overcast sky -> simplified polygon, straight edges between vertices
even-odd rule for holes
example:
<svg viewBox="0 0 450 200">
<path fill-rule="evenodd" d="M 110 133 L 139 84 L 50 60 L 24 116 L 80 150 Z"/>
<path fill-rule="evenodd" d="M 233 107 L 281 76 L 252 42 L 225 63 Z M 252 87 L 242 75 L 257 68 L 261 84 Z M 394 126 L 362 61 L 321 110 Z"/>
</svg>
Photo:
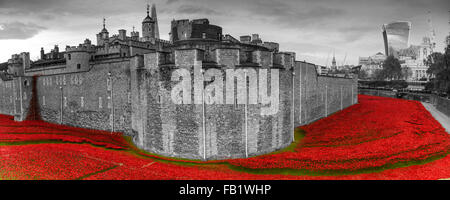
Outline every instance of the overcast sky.
<svg viewBox="0 0 450 200">
<path fill-rule="evenodd" d="M 263 41 L 279 42 L 281 51 L 293 51 L 297 53 L 297 60 L 304 60 L 321 65 L 329 64 L 334 51 L 339 66 L 343 63 L 345 55 L 348 55 L 345 64 L 357 64 L 358 56 L 368 56 L 384 51 L 380 25 L 394 21 L 412 21 L 410 44 L 419 44 L 424 36 L 429 32 L 427 21 L 428 16 L 427 12 L 430 11 L 434 28 L 436 32 L 437 51 L 443 51 L 445 36 L 449 34 L 449 20 L 450 0 L 444 0 L 153 0 L 72 0 L 68 1 L 56 0 L 0 0 L 0 62 L 5 62 L 13 53 L 30 52 L 32 60 L 38 59 L 40 47 L 44 47 L 46 52 L 56 44 L 62 49 L 67 45 L 77 45 L 87 38 L 96 41 L 95 34 L 102 29 L 102 17 L 106 18 L 107 28 L 111 35 L 116 34 L 118 29 L 127 29 L 128 35 L 134 25 L 141 33 L 141 23 L 146 14 L 146 3 L 155 3 L 159 21 L 161 39 L 169 39 L 170 20 L 177 19 L 209 18 L 210 23 L 223 27 L 224 34 L 229 34 L 237 38 L 241 35 L 259 33 Z"/>
</svg>

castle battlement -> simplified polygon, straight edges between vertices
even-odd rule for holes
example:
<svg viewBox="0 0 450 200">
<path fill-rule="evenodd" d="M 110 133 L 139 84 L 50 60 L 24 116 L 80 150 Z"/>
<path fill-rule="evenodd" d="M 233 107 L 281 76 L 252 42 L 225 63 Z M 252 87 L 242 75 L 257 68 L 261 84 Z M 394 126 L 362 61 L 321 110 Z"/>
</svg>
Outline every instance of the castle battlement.
<svg viewBox="0 0 450 200">
<path fill-rule="evenodd" d="M 157 38 L 154 40 L 158 43 L 169 45 L 172 44 L 170 41 Z"/>
<path fill-rule="evenodd" d="M 66 49 L 66 53 L 75 52 L 81 52 L 79 51 L 90 52 L 95 51 L 95 48 L 92 46 L 84 46 L 81 45 L 77 46 L 67 46 Z"/>
<path fill-rule="evenodd" d="M 205 63 L 215 64 L 219 67 L 224 68 L 233 68 L 237 66 L 250 66 L 260 68 L 280 68 L 289 70 L 294 66 L 295 58 L 295 53 L 289 52 L 281 52 L 275 53 L 271 51 L 261 50 L 246 51 L 238 47 L 228 46 L 221 47 L 217 47 L 207 51 L 200 48 L 187 48 L 175 49 L 174 51 L 164 52 L 153 52 L 145 54 L 146 62 L 151 63 L 152 68 L 156 68 L 161 65 L 172 64 L 179 67 L 186 67 L 193 66 L 197 61 L 201 61 Z M 243 60 L 241 56 L 247 56 Z"/>
</svg>

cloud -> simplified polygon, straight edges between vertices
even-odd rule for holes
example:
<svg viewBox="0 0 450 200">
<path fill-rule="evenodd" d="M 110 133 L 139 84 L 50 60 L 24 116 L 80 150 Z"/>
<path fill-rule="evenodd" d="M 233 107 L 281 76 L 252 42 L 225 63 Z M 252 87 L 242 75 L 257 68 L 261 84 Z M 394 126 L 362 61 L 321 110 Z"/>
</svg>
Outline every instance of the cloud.
<svg viewBox="0 0 450 200">
<path fill-rule="evenodd" d="M 274 24 L 285 27 L 288 27 L 296 29 L 300 29 L 305 27 L 316 26 L 320 26 L 324 20 L 332 21 L 337 17 L 342 17 L 347 13 L 346 10 L 330 6 L 311 3 L 306 3 L 291 1 L 261 0 L 263 1 L 256 1 L 248 5 L 248 9 L 253 17 L 258 17 L 263 19 L 268 20 Z"/>
<path fill-rule="evenodd" d="M 180 1 L 178 0 L 167 0 L 166 4 L 172 4 L 175 3 Z"/>
<path fill-rule="evenodd" d="M 0 0 L 0 14 L 5 15 L 12 15 L 19 16 L 23 15 L 34 16 L 40 16 L 45 19 L 52 15 L 57 17 L 64 16 L 71 16 L 75 17 L 80 16 L 93 16 L 112 15 L 128 13 L 132 13 L 141 10 L 145 12 L 144 5 L 148 2 L 144 1 L 130 3 L 130 1 L 120 1 L 92 0 L 88 1 L 74 0 L 70 1 L 52 0 Z M 100 5 L 102 6 L 95 6 Z"/>
<path fill-rule="evenodd" d="M 178 13 L 185 14 L 200 14 L 213 15 L 217 15 L 221 13 L 212 9 L 200 6 L 190 5 L 181 5 L 177 10 Z"/>
<path fill-rule="evenodd" d="M 0 40 L 11 39 L 27 39 L 32 37 L 36 35 L 41 31 L 46 29 L 47 28 L 31 23 L 27 23 L 27 24 L 20 22 L 11 22 L 9 23 L 4 23 L 0 24 Z"/>
<path fill-rule="evenodd" d="M 368 35 L 370 35 L 374 33 L 380 32 L 380 36 L 382 32 L 378 30 L 381 29 L 377 26 L 375 26 L 368 24 L 357 24 L 353 23 L 355 24 L 340 26 L 340 27 L 336 29 L 337 33 L 341 36 L 342 42 L 346 43 L 355 42 L 363 38 Z"/>
</svg>

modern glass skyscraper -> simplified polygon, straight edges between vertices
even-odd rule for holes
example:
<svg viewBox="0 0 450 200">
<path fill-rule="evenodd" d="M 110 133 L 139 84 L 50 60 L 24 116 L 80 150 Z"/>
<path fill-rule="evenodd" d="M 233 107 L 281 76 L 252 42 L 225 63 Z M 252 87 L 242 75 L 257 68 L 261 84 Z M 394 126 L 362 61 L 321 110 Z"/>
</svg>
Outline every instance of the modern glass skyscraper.
<svg viewBox="0 0 450 200">
<path fill-rule="evenodd" d="M 411 26 L 411 22 L 402 22 L 398 21 L 400 22 L 394 22 L 387 24 L 382 25 L 384 43 L 385 47 L 385 51 L 386 55 L 395 55 L 393 51 L 397 51 L 401 49 L 405 49 L 409 47 L 409 39 Z"/>
</svg>

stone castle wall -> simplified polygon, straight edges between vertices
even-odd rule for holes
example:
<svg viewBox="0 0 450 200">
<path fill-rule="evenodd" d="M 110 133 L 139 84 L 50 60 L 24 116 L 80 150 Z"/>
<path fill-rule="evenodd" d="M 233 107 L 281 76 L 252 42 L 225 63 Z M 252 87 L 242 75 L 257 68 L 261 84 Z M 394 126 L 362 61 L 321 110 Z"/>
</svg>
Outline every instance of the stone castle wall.
<svg viewBox="0 0 450 200">
<path fill-rule="evenodd" d="M 299 106 L 295 106 L 295 125 L 298 126 L 304 125 L 330 115 L 336 112 L 354 104 L 357 103 L 357 96 L 358 92 L 357 87 L 357 79 L 352 79 L 317 75 L 316 67 L 312 64 L 303 62 L 295 62 L 295 98 L 294 96 L 295 105 L 301 105 Z"/>
<path fill-rule="evenodd" d="M 290 54 L 275 54 L 264 51 L 256 51 L 251 54 L 254 65 L 241 65 L 241 50 L 233 48 L 215 49 L 214 56 L 218 65 L 214 67 L 202 61 L 203 52 L 195 49 L 175 50 L 175 64 L 166 64 L 161 53 L 157 52 L 120 60 L 98 62 L 91 65 L 88 71 L 42 75 L 37 77 L 36 88 L 40 115 L 43 120 L 72 126 L 111 131 L 118 131 L 133 136 L 136 145 L 145 150 L 167 156 L 197 159 L 216 159 L 233 158 L 258 155 L 274 151 L 286 147 L 292 142 L 294 127 L 306 124 L 357 103 L 356 80 L 332 77 L 317 76 L 314 65 L 302 62 L 296 62 Z M 252 102 L 246 104 L 241 102 L 243 98 L 236 89 L 232 98 L 227 96 L 227 70 L 247 70 L 256 71 L 257 84 L 261 83 L 261 71 L 267 70 L 268 94 L 271 94 L 271 68 L 279 71 L 279 108 L 276 113 L 261 115 L 268 105 Z M 9 81 L 0 81 L 0 113 L 10 115 L 15 115 L 17 119 L 25 119 L 32 90 L 32 77 L 22 77 Z M 192 89 L 189 95 L 190 103 L 174 104 L 172 91 L 182 80 L 173 80 L 174 71 L 185 68 L 191 76 L 190 84 Z M 205 96 L 206 104 L 200 103 L 201 97 L 194 87 L 203 81 L 196 78 L 195 73 L 202 73 L 198 69 L 204 69 L 208 75 L 205 82 L 205 93 L 214 86 L 222 88 L 223 103 L 213 103 L 215 96 Z M 19 81 L 22 82 L 22 101 L 20 101 L 20 92 Z M 238 76 L 235 85 L 244 83 Z M 251 96 L 253 91 L 247 90 L 249 101 Z M 232 104 L 226 99 L 233 99 Z M 250 79 L 249 84 L 254 84 Z M 25 79 L 28 85 L 24 84 Z"/>
</svg>

